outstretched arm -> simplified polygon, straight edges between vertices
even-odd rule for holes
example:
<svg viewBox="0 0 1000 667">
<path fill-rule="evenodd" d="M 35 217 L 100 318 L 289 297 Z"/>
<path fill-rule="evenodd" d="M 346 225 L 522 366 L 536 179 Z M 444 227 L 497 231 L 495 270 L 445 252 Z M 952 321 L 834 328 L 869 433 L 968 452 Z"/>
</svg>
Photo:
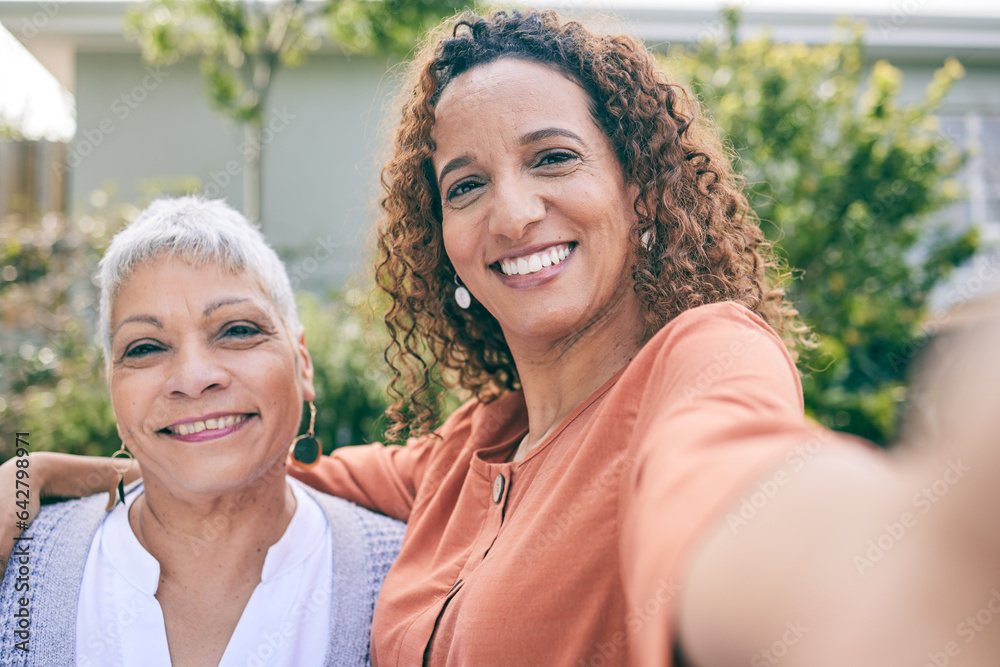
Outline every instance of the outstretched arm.
<svg viewBox="0 0 1000 667">
<path fill-rule="evenodd" d="M 978 611 L 1000 604 L 994 597 L 1000 581 L 997 547 L 983 533 L 998 505 L 984 494 L 973 500 L 972 489 L 988 480 L 988 472 L 969 457 L 956 455 L 940 461 L 882 458 L 861 451 L 841 450 L 818 457 L 787 485 L 745 529 L 734 534 L 728 525 L 717 525 L 689 561 L 681 595 L 678 623 L 680 644 L 693 664 L 702 667 L 735 664 L 770 665 L 780 659 L 786 664 L 822 667 L 844 665 L 945 665 L 961 653 L 960 665 L 995 665 L 1000 644 L 998 627 L 976 626 Z M 972 514 L 982 522 L 978 527 L 967 525 Z"/>
<path fill-rule="evenodd" d="M 108 490 L 118 479 L 111 466 L 109 458 L 70 455 L 52 452 L 34 452 L 29 455 L 28 478 L 28 523 L 38 515 L 40 501 L 46 498 L 81 497 Z M 22 510 L 14 504 L 17 487 L 17 456 L 0 465 L 0 496 L 6 499 L 4 508 L 0 513 L 0 576 L 4 571 L 16 537 L 23 532 L 22 521 L 16 514 Z M 137 461 L 126 476 L 126 484 L 142 476 Z"/>
<path fill-rule="evenodd" d="M 1000 528 L 995 519 L 1000 503 L 1000 382 L 1000 356 L 994 350 L 1000 327 L 995 325 L 961 341 L 961 360 L 951 359 L 951 370 L 935 378 L 937 432 L 922 434 L 923 445 L 888 455 L 834 437 L 816 451 L 805 441 L 791 447 L 792 457 L 780 458 L 729 497 L 677 563 L 654 527 L 673 501 L 651 473 L 663 469 L 652 458 L 639 478 L 633 513 L 630 559 L 626 566 L 631 607 L 642 609 L 663 577 L 676 576 L 677 594 L 666 607 L 672 611 L 636 627 L 634 650 L 637 664 L 662 665 L 672 643 L 679 643 L 689 663 L 701 667 L 736 664 L 833 666 L 846 665 L 995 665 L 1000 646 Z M 661 561 L 669 564 L 656 576 Z"/>
</svg>

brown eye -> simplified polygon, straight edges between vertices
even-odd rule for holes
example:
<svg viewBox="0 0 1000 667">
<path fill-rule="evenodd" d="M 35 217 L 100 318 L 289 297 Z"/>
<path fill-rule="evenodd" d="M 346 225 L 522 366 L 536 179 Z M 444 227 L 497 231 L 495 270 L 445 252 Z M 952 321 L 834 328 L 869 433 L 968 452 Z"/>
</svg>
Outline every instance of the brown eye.
<svg viewBox="0 0 1000 667">
<path fill-rule="evenodd" d="M 555 164 L 559 164 L 576 159 L 576 155 L 570 152 L 562 151 L 558 151 L 544 154 L 539 161 L 539 166 L 543 166 Z"/>
<path fill-rule="evenodd" d="M 131 358 L 133 359 L 145 357 L 163 350 L 164 348 L 158 344 L 150 342 L 143 341 L 129 347 L 125 352 L 123 356 L 126 358 Z"/>
<path fill-rule="evenodd" d="M 461 181 L 452 187 L 447 193 L 446 198 L 449 201 L 468 193 L 482 186 L 481 184 L 473 180 L 467 180 L 465 181 Z"/>
<path fill-rule="evenodd" d="M 234 338 L 249 338 L 257 335 L 261 333 L 260 328 L 248 323 L 235 323 L 225 328 L 222 333 L 223 337 Z"/>
</svg>

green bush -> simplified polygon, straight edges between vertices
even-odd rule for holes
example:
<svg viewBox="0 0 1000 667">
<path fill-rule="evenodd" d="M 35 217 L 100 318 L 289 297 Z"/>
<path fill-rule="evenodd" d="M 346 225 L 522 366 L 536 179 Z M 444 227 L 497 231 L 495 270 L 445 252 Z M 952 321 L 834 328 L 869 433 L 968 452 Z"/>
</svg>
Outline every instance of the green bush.
<svg viewBox="0 0 1000 667">
<path fill-rule="evenodd" d="M 884 445 L 892 439 L 899 407 L 906 397 L 904 371 L 919 345 L 929 292 L 975 251 L 979 240 L 974 230 L 960 230 L 934 214 L 959 198 L 959 188 L 950 178 L 964 161 L 948 137 L 941 134 L 933 114 L 953 81 L 964 73 L 958 61 L 948 60 L 934 77 L 922 100 L 906 106 L 899 101 L 902 74 L 887 62 L 875 62 L 865 80 L 864 56 L 858 27 L 841 26 L 846 40 L 823 45 L 777 44 L 765 35 L 740 43 L 735 38 L 739 15 L 724 11 L 716 40 L 672 51 L 666 67 L 690 85 L 727 136 L 750 187 L 750 200 L 767 236 L 775 242 L 796 279 L 787 286 L 792 299 L 817 338 L 818 348 L 800 356 L 807 412 L 825 425 L 858 434 Z"/>
<path fill-rule="evenodd" d="M 103 374 L 102 354 L 94 336 L 98 291 L 90 276 L 112 233 L 120 227 L 125 217 L 135 213 L 131 206 L 106 207 L 94 214 L 69 220 L 53 213 L 29 221 L 13 215 L 0 222 L 0 264 L 3 274 L 0 295 L 4 319 L 0 327 L 0 382 L 5 398 L 0 401 L 0 457 L 7 458 L 14 452 L 14 432 L 28 432 L 31 449 L 93 454 L 111 452 L 119 446 Z"/>
</svg>

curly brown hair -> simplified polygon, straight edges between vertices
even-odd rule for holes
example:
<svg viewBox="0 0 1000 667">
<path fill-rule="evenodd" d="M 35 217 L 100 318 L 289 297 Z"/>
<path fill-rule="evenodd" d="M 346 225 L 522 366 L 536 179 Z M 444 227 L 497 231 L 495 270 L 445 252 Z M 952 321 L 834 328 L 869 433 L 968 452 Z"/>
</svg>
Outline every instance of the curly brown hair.
<svg viewBox="0 0 1000 667">
<path fill-rule="evenodd" d="M 630 234 L 634 259 L 632 275 L 649 330 L 654 332 L 686 309 L 714 302 L 737 301 L 757 313 L 779 332 L 795 334 L 794 311 L 777 285 L 782 274 L 743 192 L 743 180 L 733 173 L 730 158 L 714 126 L 699 114 L 697 101 L 679 85 L 668 82 L 644 44 L 629 36 L 596 34 L 575 21 L 562 21 L 554 11 L 496 11 L 486 16 L 467 13 L 450 20 L 430 36 L 412 64 L 390 158 L 380 177 L 384 189 L 377 243 L 376 282 L 392 301 L 385 317 L 391 339 L 384 356 L 394 374 L 389 389 L 391 397 L 389 440 L 428 432 L 438 400 L 432 379 L 441 371 L 454 384 L 487 401 L 519 386 L 519 374 L 498 322 L 477 301 L 464 311 L 453 300 L 456 275 L 443 246 L 441 198 L 433 174 L 435 104 L 446 85 L 464 72 L 502 58 L 518 58 L 551 66 L 581 86 L 590 96 L 593 117 L 612 143 L 627 184 L 640 187 L 634 205 L 639 221 Z"/>
</svg>

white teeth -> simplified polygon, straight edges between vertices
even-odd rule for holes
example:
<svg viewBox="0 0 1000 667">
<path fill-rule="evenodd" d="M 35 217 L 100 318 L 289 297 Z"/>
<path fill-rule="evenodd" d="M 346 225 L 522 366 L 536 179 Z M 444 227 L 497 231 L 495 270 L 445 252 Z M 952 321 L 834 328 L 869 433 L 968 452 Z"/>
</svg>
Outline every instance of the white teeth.
<svg viewBox="0 0 1000 667">
<path fill-rule="evenodd" d="M 177 434 L 182 435 L 188 435 L 201 432 L 207 430 L 216 430 L 230 427 L 245 420 L 247 415 L 231 415 L 221 418 L 204 420 L 179 424 L 171 429 Z"/>
<path fill-rule="evenodd" d="M 520 257 L 516 259 L 506 259 L 499 262 L 502 273 L 509 276 L 525 275 L 537 272 L 550 266 L 558 264 L 569 256 L 573 250 L 567 245 L 562 245 L 525 257 Z"/>
</svg>

